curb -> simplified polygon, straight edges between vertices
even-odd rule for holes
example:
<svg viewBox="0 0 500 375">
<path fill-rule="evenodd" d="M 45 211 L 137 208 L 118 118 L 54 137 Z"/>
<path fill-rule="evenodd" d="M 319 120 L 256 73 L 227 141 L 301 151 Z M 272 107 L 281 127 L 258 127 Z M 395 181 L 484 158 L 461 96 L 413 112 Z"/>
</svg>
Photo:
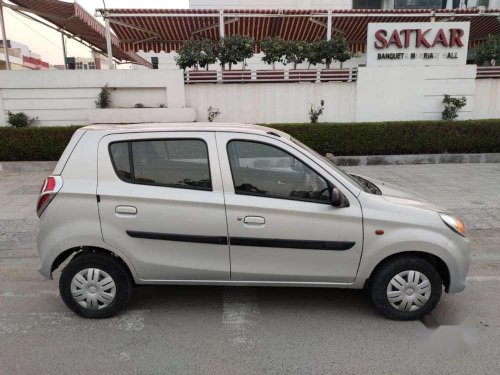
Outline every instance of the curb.
<svg viewBox="0 0 500 375">
<path fill-rule="evenodd" d="M 392 165 L 427 164 L 467 163 L 500 163 L 500 153 L 488 153 L 484 154 L 424 154 L 402 155 L 384 155 L 362 156 L 326 156 L 339 166 L 355 166 L 378 165 Z"/>
</svg>

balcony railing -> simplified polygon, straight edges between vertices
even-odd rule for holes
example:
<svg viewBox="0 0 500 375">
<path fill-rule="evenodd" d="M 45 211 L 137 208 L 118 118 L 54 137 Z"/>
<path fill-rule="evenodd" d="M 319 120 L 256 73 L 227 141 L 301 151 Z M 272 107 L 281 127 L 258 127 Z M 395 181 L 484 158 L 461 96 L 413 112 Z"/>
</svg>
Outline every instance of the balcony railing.
<svg viewBox="0 0 500 375">
<path fill-rule="evenodd" d="M 478 79 L 493 78 L 500 78 L 500 66 L 478 66 L 477 69 L 477 74 L 476 78 Z"/>
<path fill-rule="evenodd" d="M 305 70 L 240 70 L 208 71 L 202 70 L 185 72 L 184 77 L 186 84 L 203 83 L 256 83 L 279 82 L 352 82 L 357 80 L 357 68 L 348 68 L 346 69 L 329 69 L 315 70 L 311 69 Z"/>
</svg>

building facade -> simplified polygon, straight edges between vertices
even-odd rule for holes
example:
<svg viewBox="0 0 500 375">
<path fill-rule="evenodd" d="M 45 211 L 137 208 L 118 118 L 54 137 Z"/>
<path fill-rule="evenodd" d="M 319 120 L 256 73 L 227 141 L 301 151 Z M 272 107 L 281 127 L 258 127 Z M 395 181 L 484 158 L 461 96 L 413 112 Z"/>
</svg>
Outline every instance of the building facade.
<svg viewBox="0 0 500 375">
<path fill-rule="evenodd" d="M 30 50 L 30 49 L 27 45 L 11 40 L 7 40 L 8 48 L 8 54 L 11 67 L 12 70 L 42 70 L 49 69 L 50 67 L 49 63 L 42 60 L 42 57 L 38 54 Z M 1 40 L 0 43 L 0 70 L 6 70 L 6 62 L 5 49 Z"/>
</svg>

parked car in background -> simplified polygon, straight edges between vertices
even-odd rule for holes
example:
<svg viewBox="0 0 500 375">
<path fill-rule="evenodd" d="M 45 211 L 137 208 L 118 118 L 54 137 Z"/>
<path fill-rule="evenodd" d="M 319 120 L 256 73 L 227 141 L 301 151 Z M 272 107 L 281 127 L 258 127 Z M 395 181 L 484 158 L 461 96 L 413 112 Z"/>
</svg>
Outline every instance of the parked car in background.
<svg viewBox="0 0 500 375">
<path fill-rule="evenodd" d="M 104 318 L 114 315 L 126 305 L 134 285 L 150 284 L 286 286 L 369 289 L 375 308 L 388 318 L 403 320 L 415 319 L 430 312 L 440 300 L 443 288 L 450 293 L 461 292 L 466 285 L 470 248 L 463 223 L 444 209 L 415 194 L 385 183 L 347 174 L 331 162 L 283 132 L 261 126 L 234 124 L 190 123 L 186 124 L 97 125 L 81 128 L 75 133 L 51 176 L 43 184 L 37 208 L 41 223 L 38 241 L 41 274 L 50 278 L 55 269 L 70 258 L 60 277 L 60 294 L 67 306 L 79 315 L 90 318 Z"/>
</svg>

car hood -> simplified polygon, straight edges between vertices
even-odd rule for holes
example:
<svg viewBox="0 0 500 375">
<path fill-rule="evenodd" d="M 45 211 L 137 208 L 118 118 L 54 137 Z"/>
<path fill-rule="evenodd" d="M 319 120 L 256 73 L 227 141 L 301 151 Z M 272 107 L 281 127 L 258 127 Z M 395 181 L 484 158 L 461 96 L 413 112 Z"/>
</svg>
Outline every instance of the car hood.
<svg viewBox="0 0 500 375">
<path fill-rule="evenodd" d="M 434 203 L 427 198 L 420 194 L 408 189 L 402 188 L 396 185 L 379 180 L 363 176 L 362 177 L 376 185 L 382 193 L 382 198 L 392 203 L 438 212 L 447 212 L 447 210 L 441 206 Z"/>
</svg>

